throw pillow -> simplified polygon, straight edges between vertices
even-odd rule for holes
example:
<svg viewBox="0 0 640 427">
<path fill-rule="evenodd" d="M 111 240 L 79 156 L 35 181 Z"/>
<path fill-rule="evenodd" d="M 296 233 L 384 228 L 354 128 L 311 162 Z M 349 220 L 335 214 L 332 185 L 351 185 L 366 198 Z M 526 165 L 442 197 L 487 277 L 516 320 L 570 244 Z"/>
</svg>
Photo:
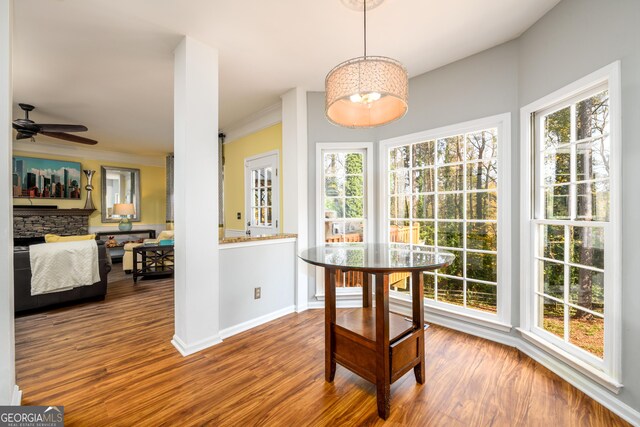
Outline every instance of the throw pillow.
<svg viewBox="0 0 640 427">
<path fill-rule="evenodd" d="M 53 234 L 45 234 L 45 242 L 48 243 L 65 242 L 74 241 L 91 240 L 95 240 L 95 234 L 82 235 L 68 236 L 61 236 Z"/>
</svg>

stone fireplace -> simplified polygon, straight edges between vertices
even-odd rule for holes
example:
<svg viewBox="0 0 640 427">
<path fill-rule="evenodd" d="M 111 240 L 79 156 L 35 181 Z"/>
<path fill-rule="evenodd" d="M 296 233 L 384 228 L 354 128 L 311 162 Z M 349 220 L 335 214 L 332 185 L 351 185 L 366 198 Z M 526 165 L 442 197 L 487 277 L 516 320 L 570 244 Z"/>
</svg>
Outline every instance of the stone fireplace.
<svg viewBox="0 0 640 427">
<path fill-rule="evenodd" d="M 13 212 L 14 222 L 14 238 L 27 238 L 40 237 L 46 234 L 71 235 L 88 234 L 88 217 L 95 211 L 92 209 L 67 209 L 45 208 L 14 208 Z"/>
</svg>

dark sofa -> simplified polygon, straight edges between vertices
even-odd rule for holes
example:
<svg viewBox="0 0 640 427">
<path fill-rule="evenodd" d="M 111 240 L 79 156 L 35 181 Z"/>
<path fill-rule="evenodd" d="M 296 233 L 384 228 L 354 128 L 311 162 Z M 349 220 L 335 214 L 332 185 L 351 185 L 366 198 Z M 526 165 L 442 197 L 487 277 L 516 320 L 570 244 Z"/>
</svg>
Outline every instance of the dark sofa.
<svg viewBox="0 0 640 427">
<path fill-rule="evenodd" d="M 107 276 L 111 269 L 111 260 L 103 242 L 97 241 L 98 249 L 100 281 L 88 286 L 84 286 L 65 291 L 31 296 L 31 274 L 29 250 L 29 244 L 44 243 L 44 238 L 31 238 L 23 239 L 15 238 L 14 243 L 14 290 L 15 312 L 19 313 L 73 302 L 89 300 L 104 300 L 107 290 Z"/>
</svg>

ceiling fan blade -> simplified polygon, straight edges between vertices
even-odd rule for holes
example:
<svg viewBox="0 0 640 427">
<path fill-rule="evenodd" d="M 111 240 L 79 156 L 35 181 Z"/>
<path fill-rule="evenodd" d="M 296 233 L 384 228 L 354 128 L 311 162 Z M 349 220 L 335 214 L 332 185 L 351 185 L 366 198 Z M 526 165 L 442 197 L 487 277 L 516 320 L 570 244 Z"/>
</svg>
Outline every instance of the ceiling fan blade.
<svg viewBox="0 0 640 427">
<path fill-rule="evenodd" d="M 37 123 L 36 125 L 40 130 L 40 132 L 83 132 L 88 130 L 87 126 L 80 125 L 58 124 L 41 124 Z"/>
<path fill-rule="evenodd" d="M 18 132 L 16 136 L 17 141 L 18 140 L 27 139 L 32 137 L 32 135 L 20 132 Z"/>
<path fill-rule="evenodd" d="M 72 142 L 80 143 L 90 145 L 94 145 L 98 143 L 98 141 L 78 136 L 60 132 L 40 132 L 40 134 L 47 136 L 64 140 Z"/>
</svg>

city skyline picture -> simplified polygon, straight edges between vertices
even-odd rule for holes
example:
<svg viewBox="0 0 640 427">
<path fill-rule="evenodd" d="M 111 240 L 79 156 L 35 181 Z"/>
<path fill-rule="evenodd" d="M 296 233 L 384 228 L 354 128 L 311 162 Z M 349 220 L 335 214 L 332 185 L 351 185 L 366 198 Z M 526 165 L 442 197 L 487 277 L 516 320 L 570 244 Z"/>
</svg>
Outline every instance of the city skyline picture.
<svg viewBox="0 0 640 427">
<path fill-rule="evenodd" d="M 74 199 L 80 199 L 81 175 L 81 163 L 75 162 L 18 156 L 14 156 L 12 164 L 13 198 L 20 198 Z"/>
</svg>

